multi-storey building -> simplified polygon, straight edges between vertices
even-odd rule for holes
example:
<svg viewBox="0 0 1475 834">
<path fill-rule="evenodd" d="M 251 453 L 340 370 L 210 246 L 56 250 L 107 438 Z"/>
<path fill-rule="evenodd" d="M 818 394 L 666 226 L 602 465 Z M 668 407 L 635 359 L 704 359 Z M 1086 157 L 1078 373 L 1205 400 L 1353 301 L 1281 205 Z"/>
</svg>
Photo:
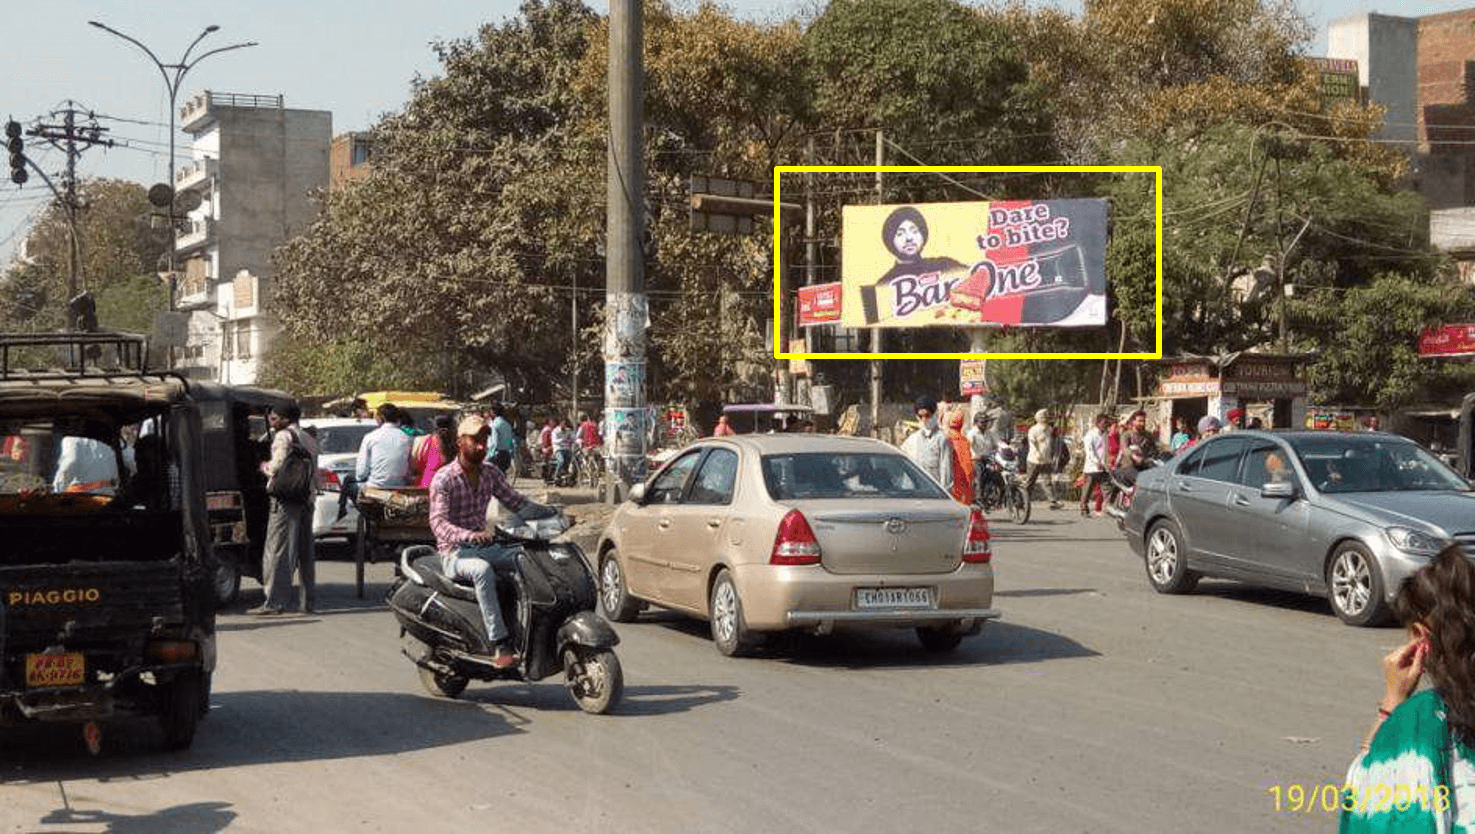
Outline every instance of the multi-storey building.
<svg viewBox="0 0 1475 834">
<path fill-rule="evenodd" d="M 373 146 L 371 135 L 365 132 L 348 132 L 333 138 L 330 150 L 330 187 L 335 190 L 350 182 L 362 179 L 368 176 L 370 171 Z"/>
<path fill-rule="evenodd" d="M 318 211 L 310 193 L 328 186 L 331 112 L 285 108 L 282 96 L 244 95 L 206 91 L 189 100 L 180 110 L 181 128 L 192 136 L 192 162 L 177 169 L 174 186 L 188 206 L 188 191 L 200 196 L 199 207 L 191 210 L 176 239 L 177 308 L 190 313 L 188 340 L 179 364 L 188 375 L 236 384 L 255 382 L 260 362 L 280 328 L 271 308 L 272 251 L 308 225 Z"/>
</svg>

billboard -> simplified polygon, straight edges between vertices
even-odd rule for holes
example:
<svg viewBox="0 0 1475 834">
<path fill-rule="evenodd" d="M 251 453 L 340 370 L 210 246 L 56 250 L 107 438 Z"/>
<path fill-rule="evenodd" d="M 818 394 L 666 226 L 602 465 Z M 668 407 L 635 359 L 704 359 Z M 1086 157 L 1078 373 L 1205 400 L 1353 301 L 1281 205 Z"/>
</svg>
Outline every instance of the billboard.
<svg viewBox="0 0 1475 834">
<path fill-rule="evenodd" d="M 850 327 L 974 326 L 979 325 L 1097 327 L 1106 324 L 1106 260 L 1108 203 L 1100 198 L 1040 201 L 1002 201 L 844 207 L 842 218 L 842 286 L 841 324 Z"/>
<path fill-rule="evenodd" d="M 1419 339 L 1418 354 L 1424 357 L 1447 357 L 1475 355 L 1475 324 L 1454 324 L 1438 326 L 1425 330 Z"/>
<path fill-rule="evenodd" d="M 1356 103 L 1361 101 L 1361 87 L 1358 62 L 1354 59 L 1341 59 L 1321 57 L 1316 57 L 1311 59 L 1317 69 L 1320 78 L 1322 90 L 1322 110 L 1328 110 L 1337 104 L 1344 101 Z"/>
</svg>

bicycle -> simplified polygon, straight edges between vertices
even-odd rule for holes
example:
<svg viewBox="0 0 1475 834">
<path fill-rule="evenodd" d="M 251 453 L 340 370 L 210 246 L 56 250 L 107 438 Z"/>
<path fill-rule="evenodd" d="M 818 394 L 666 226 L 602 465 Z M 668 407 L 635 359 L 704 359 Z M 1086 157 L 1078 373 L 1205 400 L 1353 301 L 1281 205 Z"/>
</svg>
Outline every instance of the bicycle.
<svg viewBox="0 0 1475 834">
<path fill-rule="evenodd" d="M 1027 523 L 1031 515 L 1032 505 L 1030 498 L 1019 482 L 1017 472 L 1017 458 L 1012 453 L 1006 454 L 1001 450 L 988 460 L 987 467 L 979 476 L 976 504 L 987 513 L 1000 508 L 1007 509 L 1012 522 L 1020 524 Z"/>
<path fill-rule="evenodd" d="M 602 449 L 599 445 L 580 449 L 575 463 L 580 483 L 596 490 L 603 484 L 605 473 L 605 462 Z"/>
</svg>

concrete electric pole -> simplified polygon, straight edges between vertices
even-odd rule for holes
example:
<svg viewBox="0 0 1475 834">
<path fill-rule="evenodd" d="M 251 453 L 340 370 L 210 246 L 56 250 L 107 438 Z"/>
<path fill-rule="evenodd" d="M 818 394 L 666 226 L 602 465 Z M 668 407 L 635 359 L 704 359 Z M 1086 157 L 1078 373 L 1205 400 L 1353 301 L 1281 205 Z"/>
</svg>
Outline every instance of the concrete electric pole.
<svg viewBox="0 0 1475 834">
<path fill-rule="evenodd" d="M 642 0 L 611 0 L 609 8 L 609 148 L 607 174 L 606 315 L 604 346 L 606 435 L 611 448 L 611 468 L 621 485 L 610 493 L 610 500 L 622 501 L 631 484 L 643 482 L 646 476 L 647 425 L 645 331 L 648 324 L 648 309 L 643 269 L 642 226 L 644 222 L 643 109 Z"/>
</svg>

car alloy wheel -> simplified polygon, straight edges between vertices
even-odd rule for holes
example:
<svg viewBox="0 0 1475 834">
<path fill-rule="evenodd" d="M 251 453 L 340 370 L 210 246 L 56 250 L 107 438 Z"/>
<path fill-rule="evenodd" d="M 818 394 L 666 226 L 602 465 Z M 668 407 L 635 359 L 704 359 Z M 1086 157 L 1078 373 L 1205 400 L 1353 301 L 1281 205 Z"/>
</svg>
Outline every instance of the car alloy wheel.
<svg viewBox="0 0 1475 834">
<path fill-rule="evenodd" d="M 1347 624 L 1358 626 L 1376 625 L 1386 617 L 1387 606 L 1382 597 L 1382 580 L 1370 554 L 1360 543 L 1344 541 L 1333 554 L 1328 571 L 1328 593 L 1335 613 Z"/>
<path fill-rule="evenodd" d="M 710 602 L 711 630 L 715 645 L 719 652 L 727 656 L 739 656 L 748 652 L 752 647 L 754 641 L 744 622 L 741 602 L 728 570 L 723 570 L 718 575 L 713 585 Z"/>
<path fill-rule="evenodd" d="M 1171 522 L 1164 520 L 1153 525 L 1148 535 L 1145 557 L 1147 571 L 1150 583 L 1159 593 L 1178 594 L 1189 592 L 1197 583 L 1198 575 L 1186 569 L 1186 560 L 1181 541 L 1181 537 L 1176 528 Z"/>
<path fill-rule="evenodd" d="M 606 616 L 616 622 L 631 622 L 639 612 L 639 604 L 630 596 L 615 550 L 609 550 L 601 563 L 599 588 L 600 602 Z"/>
</svg>

